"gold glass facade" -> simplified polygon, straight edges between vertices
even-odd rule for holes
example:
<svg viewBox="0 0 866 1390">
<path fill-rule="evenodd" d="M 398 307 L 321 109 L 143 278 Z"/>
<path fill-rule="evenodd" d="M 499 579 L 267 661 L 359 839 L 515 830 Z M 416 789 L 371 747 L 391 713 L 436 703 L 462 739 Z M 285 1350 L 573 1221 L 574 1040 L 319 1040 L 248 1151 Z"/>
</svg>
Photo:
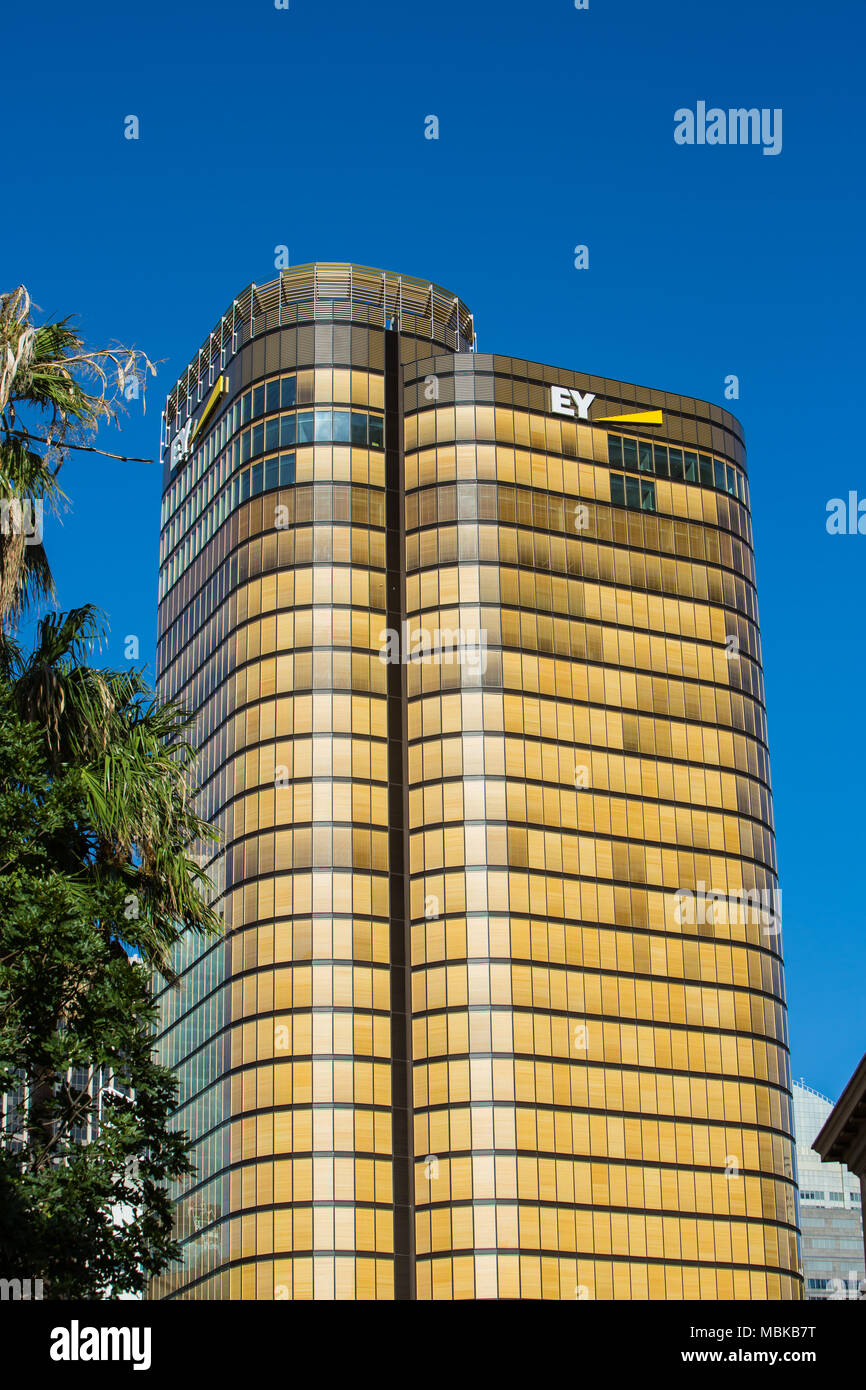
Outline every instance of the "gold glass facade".
<svg viewBox="0 0 866 1390">
<path fill-rule="evenodd" d="M 437 286 L 358 267 L 301 267 L 236 302 L 169 398 L 160 593 L 160 687 L 199 710 L 203 806 L 224 837 L 209 871 L 226 916 L 226 937 L 178 961 L 183 989 L 164 991 L 159 1051 L 181 1076 L 180 1124 L 195 1138 L 197 1170 L 177 1198 L 184 1259 L 153 1292 L 189 1298 L 800 1298 L 783 971 L 777 927 L 757 897 L 775 889 L 775 857 L 748 493 L 738 422 L 708 404 L 474 351 L 466 308 Z M 562 389 L 580 394 L 570 416 L 560 410 Z M 593 422 L 636 412 L 661 412 L 648 420 Z"/>
</svg>

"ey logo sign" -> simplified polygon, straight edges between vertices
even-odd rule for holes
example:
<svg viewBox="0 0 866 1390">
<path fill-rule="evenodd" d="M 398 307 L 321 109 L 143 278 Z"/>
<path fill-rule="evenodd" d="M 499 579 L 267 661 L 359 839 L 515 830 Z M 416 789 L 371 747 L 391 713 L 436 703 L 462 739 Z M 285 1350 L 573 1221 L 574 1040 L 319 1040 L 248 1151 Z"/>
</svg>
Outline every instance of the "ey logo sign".
<svg viewBox="0 0 866 1390">
<path fill-rule="evenodd" d="M 593 393 L 581 393 L 575 389 L 552 386 L 550 390 L 550 412 L 583 420 L 589 421 L 589 408 L 597 396 Z M 650 425 L 660 425 L 664 422 L 661 409 L 602 417 L 594 417 L 592 423 L 626 423 Z"/>
<path fill-rule="evenodd" d="M 171 444 L 170 455 L 170 466 L 172 470 L 187 458 L 200 431 L 221 397 L 227 393 L 229 385 L 228 378 L 222 374 L 217 380 L 216 384 L 207 401 L 195 427 L 191 418 L 178 431 Z"/>
</svg>

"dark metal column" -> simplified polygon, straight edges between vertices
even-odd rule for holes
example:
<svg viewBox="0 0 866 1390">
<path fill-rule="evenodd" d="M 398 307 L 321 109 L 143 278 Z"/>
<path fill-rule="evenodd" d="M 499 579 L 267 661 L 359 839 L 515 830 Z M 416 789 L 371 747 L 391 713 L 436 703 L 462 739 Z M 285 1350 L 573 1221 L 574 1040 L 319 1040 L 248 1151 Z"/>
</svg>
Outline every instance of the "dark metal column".
<svg viewBox="0 0 866 1390">
<path fill-rule="evenodd" d="M 390 663 L 387 670 L 389 867 L 390 871 L 390 944 L 392 1119 L 394 1199 L 395 1300 L 415 1300 L 414 1138 L 413 1134 L 408 843 L 408 743 L 406 666 L 402 660 Z M 403 654 L 406 611 L 402 371 L 399 330 L 385 331 L 386 572 L 387 627 L 399 635 L 399 652 Z"/>
</svg>

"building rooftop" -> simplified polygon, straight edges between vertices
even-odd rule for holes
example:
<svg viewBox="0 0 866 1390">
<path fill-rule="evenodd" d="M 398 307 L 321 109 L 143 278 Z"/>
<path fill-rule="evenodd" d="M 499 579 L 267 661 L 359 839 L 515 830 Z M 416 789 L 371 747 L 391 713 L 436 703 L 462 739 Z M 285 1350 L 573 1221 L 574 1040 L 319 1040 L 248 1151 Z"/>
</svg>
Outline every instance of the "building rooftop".
<svg viewBox="0 0 866 1390">
<path fill-rule="evenodd" d="M 844 1164 L 853 1172 L 862 1177 L 866 1171 L 866 1056 L 865 1054 L 814 1142 L 813 1146 L 825 1162 L 839 1162 Z"/>
</svg>

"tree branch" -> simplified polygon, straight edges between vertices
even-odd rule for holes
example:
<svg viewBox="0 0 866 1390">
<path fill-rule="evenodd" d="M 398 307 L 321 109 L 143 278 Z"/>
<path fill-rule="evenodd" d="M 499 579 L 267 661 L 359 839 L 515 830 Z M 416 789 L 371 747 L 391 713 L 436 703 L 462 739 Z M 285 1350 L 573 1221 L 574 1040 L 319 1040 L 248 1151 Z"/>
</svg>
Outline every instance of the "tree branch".
<svg viewBox="0 0 866 1390">
<path fill-rule="evenodd" d="M 102 456 L 128 462 L 140 462 L 153 464 L 158 461 L 151 458 L 142 458 L 123 456 L 92 446 L 71 443 L 64 441 L 62 445 L 47 438 L 31 434 L 27 431 L 10 431 L 8 433 L 20 438 L 42 443 L 63 449 L 74 449 L 82 451 L 96 452 Z"/>
</svg>

